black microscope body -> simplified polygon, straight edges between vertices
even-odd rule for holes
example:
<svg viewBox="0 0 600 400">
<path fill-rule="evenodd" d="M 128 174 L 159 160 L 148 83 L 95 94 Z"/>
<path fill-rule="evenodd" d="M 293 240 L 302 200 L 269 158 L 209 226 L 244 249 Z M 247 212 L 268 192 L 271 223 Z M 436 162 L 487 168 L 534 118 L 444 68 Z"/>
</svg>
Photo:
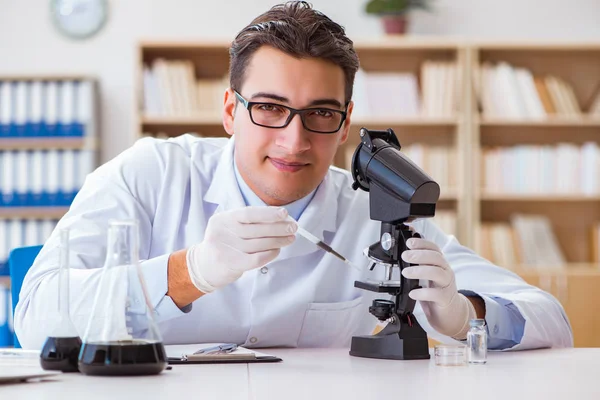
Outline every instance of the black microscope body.
<svg viewBox="0 0 600 400">
<path fill-rule="evenodd" d="M 402 270 L 410 265 L 401 259 L 402 253 L 407 249 L 406 242 L 412 237 L 419 237 L 418 233 L 413 232 L 405 223 L 415 219 L 434 216 L 436 204 L 440 194 L 439 185 L 415 164 L 400 152 L 400 144 L 393 130 L 378 131 L 362 128 L 360 132 L 361 142 L 353 154 L 351 170 L 354 180 L 353 189 L 361 189 L 369 192 L 370 210 L 370 219 L 381 222 L 380 240 L 365 250 L 367 257 L 373 261 L 371 271 L 377 265 L 385 266 L 386 270 L 386 279 L 382 281 L 355 281 L 355 287 L 379 293 L 385 293 L 394 296 L 394 301 L 383 299 L 375 299 L 368 311 L 381 321 L 389 321 L 384 329 L 374 335 L 352 337 L 350 355 L 361 357 L 389 359 L 430 359 L 429 353 L 427 335 L 412 313 L 417 302 L 409 297 L 409 291 L 420 287 L 417 279 L 408 279 L 402 276 Z M 396 267 L 400 268 L 399 279 L 392 280 L 393 272 Z"/>
</svg>

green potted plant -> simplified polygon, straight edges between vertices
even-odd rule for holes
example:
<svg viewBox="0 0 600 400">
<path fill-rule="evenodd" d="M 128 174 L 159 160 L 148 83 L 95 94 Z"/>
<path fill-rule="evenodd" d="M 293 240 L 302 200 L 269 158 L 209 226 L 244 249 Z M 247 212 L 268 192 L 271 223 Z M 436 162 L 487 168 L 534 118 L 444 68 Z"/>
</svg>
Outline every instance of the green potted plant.
<svg viewBox="0 0 600 400">
<path fill-rule="evenodd" d="M 406 32 L 407 28 L 408 20 L 407 16 L 409 11 L 416 9 L 420 9 L 429 11 L 432 0 L 369 0 L 366 6 L 366 11 L 368 14 L 372 14 L 380 16 L 383 22 L 384 29 L 387 34 L 402 34 Z"/>
</svg>

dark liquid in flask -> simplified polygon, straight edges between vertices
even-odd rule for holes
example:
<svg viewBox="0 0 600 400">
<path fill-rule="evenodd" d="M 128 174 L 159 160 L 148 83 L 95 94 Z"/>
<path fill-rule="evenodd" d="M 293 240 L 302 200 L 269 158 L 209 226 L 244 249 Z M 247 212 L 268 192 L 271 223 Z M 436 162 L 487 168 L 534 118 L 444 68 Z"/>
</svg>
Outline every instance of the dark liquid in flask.
<svg viewBox="0 0 600 400">
<path fill-rule="evenodd" d="M 45 370 L 50 370 L 66 372 L 78 372 L 78 358 L 82 342 L 79 336 L 74 337 L 48 337 L 45 342 L 40 355 L 40 361 L 41 367 Z"/>
<path fill-rule="evenodd" d="M 119 341 L 117 342 L 89 343 L 83 343 L 79 358 L 79 370 L 86 375 L 120 376 L 129 375 L 150 375 L 159 374 L 167 365 L 167 357 L 163 344 L 159 342 L 135 341 Z"/>
</svg>

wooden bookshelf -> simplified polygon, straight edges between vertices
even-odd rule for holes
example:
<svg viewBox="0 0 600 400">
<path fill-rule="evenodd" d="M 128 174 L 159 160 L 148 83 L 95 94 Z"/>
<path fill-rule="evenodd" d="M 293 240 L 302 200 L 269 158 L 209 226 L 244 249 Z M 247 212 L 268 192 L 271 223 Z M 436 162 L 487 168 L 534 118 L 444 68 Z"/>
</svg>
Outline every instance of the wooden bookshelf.
<svg viewBox="0 0 600 400">
<path fill-rule="evenodd" d="M 228 42 L 220 41 L 192 42 L 152 42 L 140 43 L 138 55 L 138 87 L 136 92 L 141 96 L 136 100 L 138 134 L 173 136 L 191 132 L 204 136 L 227 137 L 222 125 L 220 109 L 212 111 L 187 113 L 180 115 L 158 115 L 144 112 L 143 85 L 143 67 L 152 65 L 156 59 L 173 60 L 188 60 L 192 62 L 196 79 L 218 79 L 227 74 L 229 65 Z M 461 85 L 457 91 L 460 97 L 458 108 L 462 110 L 468 104 L 464 96 L 469 95 L 465 77 L 466 63 L 466 50 L 453 40 L 405 39 L 391 38 L 385 40 L 354 42 L 364 72 L 391 72 L 412 73 L 418 77 L 423 62 L 427 60 L 456 62 Z M 372 129 L 394 129 L 403 147 L 417 142 L 433 146 L 452 147 L 456 153 L 458 176 L 463 177 L 466 158 L 461 155 L 467 144 L 465 132 L 468 123 L 462 112 L 452 116 L 426 117 L 385 117 L 353 116 L 350 140 L 338 150 L 334 162 L 338 167 L 347 168 L 348 152 L 352 152 L 360 142 L 358 133 L 361 127 Z M 469 217 L 466 193 L 466 180 L 460 178 L 457 187 L 443 188 L 439 208 L 457 211 L 457 236 L 465 241 L 469 240 Z"/>
<path fill-rule="evenodd" d="M 479 221 L 506 221 L 512 212 L 540 213 L 550 217 L 561 246 L 565 250 L 569 262 L 587 262 L 589 240 L 580 241 L 589 235 L 590 224 L 599 218 L 597 202 L 600 198 L 600 193 L 588 195 L 582 193 L 550 194 L 487 193 L 480 190 L 482 149 L 521 145 L 554 145 L 565 142 L 580 144 L 590 141 L 598 143 L 600 138 L 600 117 L 585 114 L 600 83 L 600 43 L 529 43 L 476 42 L 470 46 L 469 60 L 471 80 L 473 84 L 470 109 L 471 117 L 471 143 L 473 166 L 471 179 L 473 187 L 473 220 L 478 222 L 472 227 L 478 230 Z M 565 80 L 572 85 L 576 98 L 584 113 L 576 116 L 550 115 L 540 120 L 481 117 L 479 105 L 475 94 L 477 89 L 474 81 L 478 75 L 478 67 L 484 63 L 493 63 L 506 62 L 515 67 L 526 68 L 536 76 L 553 75 Z M 569 222 L 560 222 L 567 216 Z M 566 229 L 568 233 L 559 232 Z"/>
<path fill-rule="evenodd" d="M 576 309 L 587 310 L 584 294 L 600 293 L 600 269 L 590 262 L 590 227 L 600 221 L 600 194 L 531 194 L 486 192 L 480 188 L 482 152 L 484 148 L 523 145 L 554 145 L 565 142 L 579 144 L 600 141 L 600 117 L 583 114 L 576 116 L 553 115 L 543 118 L 481 117 L 478 101 L 478 66 L 485 62 L 495 63 L 504 61 L 516 66 L 526 68 L 539 75 L 553 74 L 569 82 L 583 111 L 587 111 L 595 92 L 600 89 L 600 43 L 468 41 L 449 39 L 403 37 L 355 42 L 362 69 L 367 72 L 410 72 L 418 75 L 425 60 L 456 61 L 460 79 L 458 110 L 456 115 L 441 117 L 392 118 L 353 115 L 350 139 L 340 149 L 334 160 L 335 165 L 346 168 L 350 154 L 359 142 L 358 130 L 362 127 L 373 129 L 394 129 L 403 147 L 419 143 L 450 148 L 456 150 L 457 184 L 451 188 L 443 188 L 438 210 L 454 210 L 457 215 L 457 236 L 462 244 L 480 251 L 479 235 L 481 224 L 491 222 L 507 222 L 514 213 L 544 214 L 548 216 L 568 263 L 562 269 L 543 264 L 534 269 L 518 265 L 512 267 L 526 280 L 547 290 L 562 301 L 574 327 L 577 346 L 600 346 L 600 317 L 585 322 L 588 312 Z M 226 136 L 222 126 L 220 110 L 179 116 L 165 116 L 146 114 L 143 109 L 143 67 L 160 58 L 168 60 L 191 60 L 196 78 L 221 78 L 229 70 L 228 41 L 160 42 L 142 42 L 138 48 L 138 81 L 136 105 L 138 134 L 174 136 L 191 132 L 208 136 Z"/>
<path fill-rule="evenodd" d="M 526 194 L 516 193 L 493 193 L 480 189 L 482 154 L 484 148 L 508 147 L 522 145 L 557 145 L 561 143 L 572 143 L 578 145 L 588 142 L 600 143 L 600 117 L 586 114 L 596 90 L 600 85 L 600 43 L 502 43 L 481 42 L 470 45 L 469 59 L 471 82 L 479 76 L 478 67 L 484 63 L 506 62 L 517 68 L 527 68 L 535 77 L 552 75 L 564 80 L 572 86 L 577 101 L 583 113 L 579 115 L 550 115 L 540 119 L 482 117 L 476 94 L 480 88 L 473 83 L 470 110 L 471 118 L 472 186 L 473 235 L 477 240 L 481 223 L 508 222 L 514 213 L 539 214 L 548 217 L 567 262 L 564 266 L 545 265 L 529 266 L 519 265 L 512 267 L 525 280 L 552 294 L 562 303 L 573 327 L 576 347 L 600 346 L 600 316 L 590 315 L 589 306 L 600 302 L 600 265 L 590 263 L 590 232 L 592 225 L 600 220 L 600 193 L 591 194 L 575 193 Z M 475 240 L 474 249 L 480 251 L 480 242 Z"/>
</svg>

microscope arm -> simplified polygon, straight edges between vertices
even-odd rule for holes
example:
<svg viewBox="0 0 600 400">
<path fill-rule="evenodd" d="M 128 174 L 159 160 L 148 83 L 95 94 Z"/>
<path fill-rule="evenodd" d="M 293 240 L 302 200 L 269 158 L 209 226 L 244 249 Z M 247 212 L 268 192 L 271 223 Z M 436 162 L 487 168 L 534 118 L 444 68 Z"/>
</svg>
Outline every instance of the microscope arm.
<svg viewBox="0 0 600 400">
<path fill-rule="evenodd" d="M 402 270 L 412 265 L 402 260 L 401 255 L 407 248 L 406 244 L 407 240 L 413 237 L 420 237 L 419 233 L 414 233 L 405 225 L 402 223 L 397 231 L 398 238 L 396 242 L 396 248 L 393 253 L 398 265 L 400 269 L 400 291 L 396 296 L 396 312 L 399 317 L 403 319 L 408 316 L 411 317 L 417 301 L 409 297 L 410 291 L 419 288 L 419 279 L 408 279 L 402 275 Z"/>
</svg>

